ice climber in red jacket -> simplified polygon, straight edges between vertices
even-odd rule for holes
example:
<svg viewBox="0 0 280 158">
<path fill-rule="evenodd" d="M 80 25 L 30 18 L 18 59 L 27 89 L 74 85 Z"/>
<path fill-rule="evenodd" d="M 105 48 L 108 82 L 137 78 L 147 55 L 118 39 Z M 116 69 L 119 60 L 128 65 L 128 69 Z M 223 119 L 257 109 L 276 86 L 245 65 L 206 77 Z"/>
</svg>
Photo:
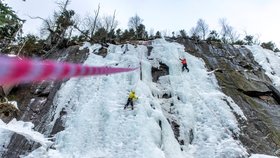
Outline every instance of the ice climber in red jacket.
<svg viewBox="0 0 280 158">
<path fill-rule="evenodd" d="M 187 62 L 185 58 L 181 59 L 180 58 L 182 65 L 182 71 L 186 70 L 185 69 L 189 72 L 189 70 L 187 66 Z"/>
</svg>

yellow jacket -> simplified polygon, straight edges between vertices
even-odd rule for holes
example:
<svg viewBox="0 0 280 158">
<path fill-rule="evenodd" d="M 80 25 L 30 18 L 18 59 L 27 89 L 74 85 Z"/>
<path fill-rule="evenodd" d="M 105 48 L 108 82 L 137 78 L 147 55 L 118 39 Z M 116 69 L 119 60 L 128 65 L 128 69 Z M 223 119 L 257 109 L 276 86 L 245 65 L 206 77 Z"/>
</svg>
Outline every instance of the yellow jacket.
<svg viewBox="0 0 280 158">
<path fill-rule="evenodd" d="M 134 92 L 130 92 L 129 95 L 129 97 L 128 98 L 133 100 L 137 100 L 138 98 L 135 94 Z"/>
</svg>

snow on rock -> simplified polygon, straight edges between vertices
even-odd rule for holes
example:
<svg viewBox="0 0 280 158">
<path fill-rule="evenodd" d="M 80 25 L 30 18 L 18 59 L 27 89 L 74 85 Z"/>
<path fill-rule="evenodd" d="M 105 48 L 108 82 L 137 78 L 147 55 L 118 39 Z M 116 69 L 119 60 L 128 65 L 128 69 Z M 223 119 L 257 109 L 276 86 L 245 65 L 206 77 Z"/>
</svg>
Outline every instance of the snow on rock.
<svg viewBox="0 0 280 158">
<path fill-rule="evenodd" d="M 13 132 L 10 131 L 3 128 L 1 128 L 2 126 L 2 122 L 0 119 L 0 126 L 1 124 L 0 128 L 0 145 L 1 143 L 0 152 L 0 157 L 2 153 L 5 152 L 6 148 L 10 141 L 11 135 L 12 137 Z"/>
<path fill-rule="evenodd" d="M 260 46 L 254 45 L 256 46 L 246 46 L 253 54 L 255 61 L 257 61 L 262 67 L 266 72 L 266 74 L 272 81 L 276 87 L 280 90 L 280 68 L 279 70 L 280 64 L 280 57 L 279 52 L 274 52 L 270 50 L 264 49 Z"/>
<path fill-rule="evenodd" d="M 3 130 L 7 130 L 13 132 L 14 132 L 25 137 L 26 139 L 31 140 L 32 140 L 39 143 L 44 147 L 48 147 L 52 142 L 50 141 L 42 134 L 33 130 L 34 125 L 30 122 L 16 121 L 16 119 L 14 119 L 7 124 L 5 124 L 1 119 L 0 122 L 0 129 Z M 5 134 L 6 135 L 8 134 L 5 132 L 1 132 L 1 138 L 4 138 Z M 3 137 L 2 135 L 3 133 L 4 135 Z"/>
<path fill-rule="evenodd" d="M 14 107 L 15 109 L 19 110 L 18 105 L 16 101 L 8 101 L 7 103 Z"/>
<path fill-rule="evenodd" d="M 78 49 L 80 50 L 84 50 L 82 49 L 88 48 L 90 53 L 97 53 L 100 48 L 101 48 L 103 47 L 99 44 L 96 44 L 92 45 L 88 42 L 85 42 L 83 46 Z"/>
</svg>

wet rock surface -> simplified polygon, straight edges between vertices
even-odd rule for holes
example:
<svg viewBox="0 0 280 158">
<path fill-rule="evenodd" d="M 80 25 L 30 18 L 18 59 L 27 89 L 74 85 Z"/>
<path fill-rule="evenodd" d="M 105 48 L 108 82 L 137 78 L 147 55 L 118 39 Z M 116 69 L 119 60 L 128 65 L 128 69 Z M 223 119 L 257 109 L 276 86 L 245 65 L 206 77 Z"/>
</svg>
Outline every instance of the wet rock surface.
<svg viewBox="0 0 280 158">
<path fill-rule="evenodd" d="M 168 66 L 162 63 L 159 63 L 160 66 L 158 68 L 152 67 L 152 72 L 153 80 L 151 81 L 156 82 L 159 80 L 159 77 L 164 76 L 169 74 L 169 70 Z"/>
</svg>

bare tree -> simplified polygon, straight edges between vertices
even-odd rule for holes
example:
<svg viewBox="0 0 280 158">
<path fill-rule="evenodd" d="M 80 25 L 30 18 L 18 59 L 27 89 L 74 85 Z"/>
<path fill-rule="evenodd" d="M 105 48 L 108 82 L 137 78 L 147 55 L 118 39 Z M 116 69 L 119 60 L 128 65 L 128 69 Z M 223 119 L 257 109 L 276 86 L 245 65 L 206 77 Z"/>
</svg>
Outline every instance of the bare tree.
<svg viewBox="0 0 280 158">
<path fill-rule="evenodd" d="M 112 40 L 115 35 L 115 30 L 118 24 L 118 22 L 115 17 L 116 13 L 116 11 L 114 11 L 113 15 L 105 15 L 98 21 L 97 25 L 97 29 L 94 35 L 94 38 L 99 41 L 105 42 L 109 39 Z"/>
<path fill-rule="evenodd" d="M 94 14 L 93 16 L 89 14 L 83 19 L 81 23 L 74 25 L 75 29 L 76 29 L 89 40 L 92 41 L 94 41 L 94 35 L 96 31 L 97 31 L 100 26 L 101 28 L 101 21 L 99 17 L 100 9 L 100 4 L 99 4 L 97 9 L 95 11 L 94 9 Z"/>
<path fill-rule="evenodd" d="M 221 30 L 222 42 L 227 43 L 234 43 L 239 37 L 239 36 L 232 26 L 230 26 L 225 18 L 221 19 L 220 18 L 219 22 L 221 26 Z"/>
<path fill-rule="evenodd" d="M 196 26 L 191 28 L 190 33 L 194 39 L 194 37 L 196 38 L 205 40 L 206 36 L 207 35 L 209 31 L 209 27 L 203 19 L 199 19 L 197 22 Z"/>
<path fill-rule="evenodd" d="M 57 3 L 59 7 L 62 12 L 66 11 L 67 6 L 70 4 L 71 0 L 62 0 L 55 2 Z"/>
<path fill-rule="evenodd" d="M 41 19 L 43 21 L 40 31 L 41 36 L 44 36 L 49 34 L 50 33 L 54 33 L 55 27 L 55 22 L 54 18 L 49 18 L 45 19 L 40 17 L 32 17 L 28 16 L 32 19 Z"/>
<path fill-rule="evenodd" d="M 91 16 L 87 16 L 85 19 L 85 26 L 87 26 L 87 31 L 89 34 L 90 40 L 93 40 L 93 37 L 95 32 L 98 28 L 98 25 L 100 25 L 99 15 L 100 9 L 100 5 L 99 3 L 97 10 L 94 11 L 94 15 L 93 17 Z"/>
<path fill-rule="evenodd" d="M 195 38 L 199 38 L 199 32 L 197 28 L 198 27 L 192 27 L 189 32 L 193 39 L 195 36 Z"/>
<path fill-rule="evenodd" d="M 138 26 L 139 26 L 141 23 L 142 25 L 143 19 L 141 19 L 136 13 L 135 16 L 131 17 L 129 20 L 128 24 L 129 28 L 131 28 L 135 31 L 136 31 Z"/>
<path fill-rule="evenodd" d="M 207 25 L 206 23 L 203 19 L 199 19 L 197 22 L 197 24 L 196 28 L 198 32 L 200 37 L 204 40 L 205 40 L 206 36 L 207 33 L 208 35 L 209 29 L 208 23 Z"/>
<path fill-rule="evenodd" d="M 112 19 L 111 22 L 110 31 L 113 30 L 115 30 L 118 24 L 118 22 L 115 17 L 116 13 L 116 10 L 115 10 L 113 15 L 111 19 Z"/>
<path fill-rule="evenodd" d="M 95 16 L 93 22 L 92 31 L 91 29 L 91 34 L 90 34 L 92 38 L 95 31 L 96 27 L 98 23 L 98 18 L 100 10 L 100 3 L 98 6 L 98 9 L 93 12 L 95 12 Z"/>
<path fill-rule="evenodd" d="M 54 48 L 62 44 L 65 39 L 66 34 L 67 36 L 67 31 L 70 27 L 74 25 L 75 22 L 72 19 L 75 13 L 73 10 L 67 10 L 68 5 L 70 4 L 70 0 L 63 0 L 65 1 L 60 1 L 56 3 L 58 4 L 60 9 L 59 11 L 55 11 L 53 17 L 51 18 L 46 19 L 39 17 L 30 17 L 34 19 L 39 19 L 43 20 L 43 25 L 41 30 L 41 34 L 46 35 L 47 33 L 46 45 L 51 48 L 52 47 Z"/>
<path fill-rule="evenodd" d="M 237 41 L 239 38 L 240 36 L 233 28 L 229 35 L 230 39 L 230 42 L 233 43 Z"/>
<path fill-rule="evenodd" d="M 103 42 L 104 41 L 110 36 L 111 38 L 114 34 L 115 29 L 117 28 L 118 22 L 116 19 L 116 11 L 114 11 L 113 15 L 105 15 L 102 17 L 100 17 L 100 4 L 99 4 L 97 9 L 94 11 L 94 15 L 92 15 L 88 14 L 83 20 L 83 22 L 76 26 L 75 27 L 85 38 L 93 42 L 97 42 L 98 39 L 99 41 L 102 35 Z"/>
<path fill-rule="evenodd" d="M 115 19 L 115 15 L 116 11 L 115 10 L 113 16 L 104 16 L 103 19 L 103 26 L 107 32 L 109 32 L 116 29 L 117 25 L 118 25 L 118 21 Z"/>
<path fill-rule="evenodd" d="M 80 23 L 81 23 L 81 19 L 79 15 L 77 14 L 76 13 L 73 17 L 73 21 L 75 22 L 74 25 L 71 25 L 68 30 L 67 32 L 68 38 L 69 39 L 72 37 L 73 31 L 75 35 L 76 34 L 78 33 L 75 27 L 77 25 Z"/>
</svg>

